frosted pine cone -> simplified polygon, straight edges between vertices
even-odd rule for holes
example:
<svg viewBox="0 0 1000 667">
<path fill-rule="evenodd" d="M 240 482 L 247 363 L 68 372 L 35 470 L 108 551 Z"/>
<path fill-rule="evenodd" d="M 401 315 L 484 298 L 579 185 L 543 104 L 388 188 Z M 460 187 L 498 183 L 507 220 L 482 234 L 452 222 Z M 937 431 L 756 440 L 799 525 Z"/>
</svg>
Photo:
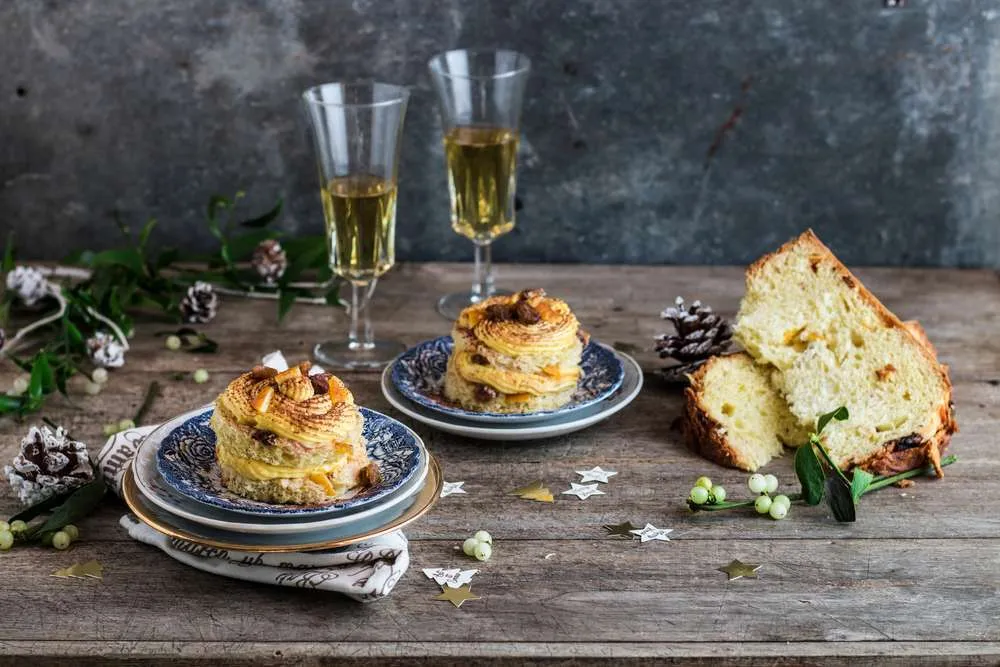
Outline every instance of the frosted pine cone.
<svg viewBox="0 0 1000 667">
<path fill-rule="evenodd" d="M 275 239 L 268 239 L 261 242 L 254 250 L 251 261 L 253 268 L 268 285 L 273 285 L 282 277 L 287 267 L 287 256 L 279 241 Z"/>
<path fill-rule="evenodd" d="M 212 320 L 216 315 L 218 303 L 218 298 L 211 284 L 199 281 L 188 288 L 186 296 L 181 300 L 179 307 L 184 323 L 206 323 Z"/>
<path fill-rule="evenodd" d="M 95 334 L 85 342 L 91 361 L 95 366 L 103 368 L 116 368 L 124 365 L 125 348 L 118 339 L 111 334 L 102 331 Z"/>
<path fill-rule="evenodd" d="M 50 294 L 51 286 L 41 271 L 36 268 L 28 266 L 17 266 L 6 275 L 6 287 L 17 294 L 18 298 L 28 307 L 33 306 Z"/>
<path fill-rule="evenodd" d="M 53 433 L 47 426 L 32 427 L 22 440 L 20 452 L 14 459 L 11 465 L 5 467 L 3 471 L 12 489 L 24 505 L 33 505 L 57 494 L 65 493 L 91 481 L 94 475 L 85 444 L 68 438 L 64 429 L 60 427 Z"/>
<path fill-rule="evenodd" d="M 706 361 L 709 357 L 724 353 L 731 344 L 732 328 L 729 322 L 723 317 L 713 312 L 710 306 L 704 305 L 696 299 L 689 307 L 685 307 L 683 298 L 678 296 L 675 301 L 675 306 L 667 308 L 661 313 L 661 317 L 672 322 L 676 330 L 676 334 L 664 334 L 657 337 L 655 348 L 661 358 L 672 358 L 680 363 L 663 369 L 663 374 L 669 381 L 686 382 L 686 375 Z"/>
</svg>

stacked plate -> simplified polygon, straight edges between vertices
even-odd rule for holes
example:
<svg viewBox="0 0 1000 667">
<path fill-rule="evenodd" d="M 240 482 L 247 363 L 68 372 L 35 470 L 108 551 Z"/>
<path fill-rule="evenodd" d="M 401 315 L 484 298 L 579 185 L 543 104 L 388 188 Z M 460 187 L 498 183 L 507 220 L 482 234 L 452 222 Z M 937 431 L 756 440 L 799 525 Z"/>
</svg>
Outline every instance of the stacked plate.
<svg viewBox="0 0 1000 667">
<path fill-rule="evenodd" d="M 401 423 L 373 410 L 361 408 L 369 456 L 378 466 L 383 478 L 377 485 L 321 505 L 280 505 L 251 500 L 234 495 L 223 486 L 215 459 L 215 435 L 208 423 L 214 408 L 210 404 L 164 423 L 143 441 L 123 481 L 123 496 L 132 511 L 143 521 L 167 535 L 214 547 L 248 551 L 297 551 L 325 549 L 357 543 L 403 527 L 428 511 L 440 494 L 442 479 L 439 467 L 429 454 L 418 435 Z"/>
<path fill-rule="evenodd" d="M 405 352 L 384 370 L 381 382 L 383 394 L 394 407 L 416 420 L 448 433 L 488 440 L 520 441 L 553 437 L 577 431 L 610 417 L 628 405 L 640 391 L 643 381 L 642 369 L 630 356 L 592 340 L 584 350 L 581 361 L 581 376 L 577 390 L 570 403 L 556 410 L 517 414 L 471 412 L 451 403 L 443 395 L 443 383 L 448 358 L 454 345 L 449 335 L 423 343 Z"/>
</svg>

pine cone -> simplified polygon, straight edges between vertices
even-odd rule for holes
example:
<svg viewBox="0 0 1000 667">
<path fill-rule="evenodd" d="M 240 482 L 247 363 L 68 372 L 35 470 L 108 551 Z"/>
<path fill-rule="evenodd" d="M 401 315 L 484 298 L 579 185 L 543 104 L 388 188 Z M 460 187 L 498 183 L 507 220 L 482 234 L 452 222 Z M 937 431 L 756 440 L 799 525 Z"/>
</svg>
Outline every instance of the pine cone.
<svg viewBox="0 0 1000 667">
<path fill-rule="evenodd" d="M 179 308 L 185 323 L 207 323 L 215 317 L 218 304 L 218 298 L 211 284 L 199 281 L 188 288 L 186 296 L 180 301 Z"/>
<path fill-rule="evenodd" d="M 711 308 L 697 300 L 685 309 L 684 299 L 678 296 L 675 301 L 675 306 L 668 308 L 661 313 L 661 317 L 672 322 L 676 330 L 676 334 L 664 334 L 656 338 L 655 348 L 661 358 L 672 358 L 680 363 L 663 369 L 663 374 L 669 381 L 686 383 L 686 374 L 691 372 L 710 357 L 724 353 L 731 344 L 732 328 L 729 322 L 723 317 L 713 312 Z"/>
<path fill-rule="evenodd" d="M 91 361 L 95 366 L 103 368 L 116 368 L 124 365 L 125 348 L 117 338 L 109 333 L 101 331 L 96 333 L 85 342 Z"/>
<path fill-rule="evenodd" d="M 68 438 L 63 428 L 59 427 L 54 433 L 46 426 L 32 427 L 22 440 L 20 453 L 15 457 L 11 465 L 4 467 L 4 473 L 12 489 L 24 505 L 33 505 L 54 495 L 64 493 L 91 481 L 94 475 L 85 444 Z"/>
<path fill-rule="evenodd" d="M 251 263 L 253 267 L 263 280 L 269 285 L 276 283 L 283 275 L 287 267 L 287 256 L 277 239 L 268 239 L 261 242 L 253 252 Z"/>
<path fill-rule="evenodd" d="M 49 295 L 51 287 L 44 275 L 36 268 L 28 266 L 17 266 L 6 275 L 6 287 L 17 295 L 24 305 L 30 307 L 35 305 L 45 297 Z"/>
</svg>

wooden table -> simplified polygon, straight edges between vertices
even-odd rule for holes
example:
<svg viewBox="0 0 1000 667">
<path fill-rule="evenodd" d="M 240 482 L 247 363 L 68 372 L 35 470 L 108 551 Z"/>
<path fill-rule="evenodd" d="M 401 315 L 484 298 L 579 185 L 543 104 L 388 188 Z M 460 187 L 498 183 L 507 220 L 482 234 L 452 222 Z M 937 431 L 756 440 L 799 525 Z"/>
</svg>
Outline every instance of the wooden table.
<svg viewBox="0 0 1000 667">
<path fill-rule="evenodd" d="M 68 552 L 23 547 L 0 556 L 0 663 L 93 664 L 206 659 L 215 664 L 242 662 L 349 663 L 424 658 L 428 664 L 476 664 L 489 658 L 513 663 L 668 658 L 679 663 L 713 657 L 740 664 L 857 664 L 990 663 L 1000 661 L 1000 341 L 1000 280 L 990 271 L 869 269 L 857 273 L 901 318 L 919 318 L 951 371 L 961 429 L 949 450 L 961 457 L 943 479 L 866 495 L 856 524 L 837 524 L 825 508 L 796 507 L 781 523 L 736 513 L 690 515 L 683 501 L 694 479 L 705 473 L 728 487 L 731 496 L 745 495 L 745 473 L 713 465 L 685 449 L 672 425 L 682 403 L 679 394 L 658 381 L 654 353 L 637 355 L 647 373 L 645 390 L 629 408 L 606 422 L 571 436 L 533 443 L 492 444 L 448 436 L 410 422 L 441 462 L 447 481 L 464 481 L 467 494 L 443 498 L 428 516 L 410 528 L 412 567 L 389 599 L 366 606 L 327 594 L 244 583 L 194 571 L 127 537 L 116 522 L 124 509 L 116 500 L 82 523 L 83 539 Z M 208 332 L 223 345 L 215 357 L 167 352 L 153 332 L 167 327 L 156 322 L 141 323 L 126 365 L 98 397 L 76 397 L 77 408 L 54 399 L 44 413 L 98 448 L 103 423 L 133 415 L 151 379 L 164 386 L 149 418 L 159 421 L 212 399 L 234 375 L 279 346 L 291 359 L 304 358 L 317 338 L 343 335 L 347 321 L 342 311 L 298 305 L 283 326 L 276 326 L 274 303 L 226 298 Z M 541 286 L 568 299 L 583 323 L 602 341 L 650 348 L 653 336 L 666 328 L 657 315 L 677 294 L 705 300 L 721 312 L 734 313 L 743 287 L 741 268 L 549 266 L 502 266 L 498 283 L 512 287 Z M 433 311 L 436 296 L 468 285 L 468 265 L 423 264 L 398 267 L 379 287 L 374 308 L 378 334 L 400 336 L 408 345 L 448 332 L 450 324 Z M 618 471 L 605 495 L 583 500 L 557 495 L 553 504 L 524 501 L 507 494 L 518 485 L 542 478 L 556 494 L 578 478 L 573 471 L 598 465 Z M 472 590 L 483 598 L 459 608 L 430 599 L 440 591 L 419 570 L 439 566 L 480 567 Z M 672 541 L 643 543 L 605 538 L 601 525 L 625 521 L 673 528 Z M 360 403 L 391 413 L 374 374 L 344 375 Z M 460 542 L 481 528 L 496 537 L 493 559 L 479 566 L 460 554 Z M 53 579 L 53 570 L 96 557 L 106 567 L 103 581 Z M 0 460 L 9 462 L 27 425 L 0 420 Z M 719 568 L 735 558 L 762 564 L 758 578 L 729 581 Z M 788 456 L 769 467 L 785 484 L 795 482 Z M 205 386 L 174 377 L 202 366 L 212 373 Z M 4 485 L 0 514 L 12 513 L 16 503 Z M 14 374 L 5 363 L 0 386 L 8 386 Z"/>
</svg>

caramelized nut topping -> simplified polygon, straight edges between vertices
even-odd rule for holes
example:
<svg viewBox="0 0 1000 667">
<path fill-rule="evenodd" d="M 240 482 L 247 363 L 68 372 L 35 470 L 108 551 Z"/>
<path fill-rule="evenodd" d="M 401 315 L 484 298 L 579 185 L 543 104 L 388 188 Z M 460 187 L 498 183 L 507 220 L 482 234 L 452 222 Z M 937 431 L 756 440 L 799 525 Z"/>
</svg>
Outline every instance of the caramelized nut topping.
<svg viewBox="0 0 1000 667">
<path fill-rule="evenodd" d="M 358 479 L 359 485 L 363 488 L 373 487 L 379 483 L 382 478 L 381 473 L 377 465 L 374 462 L 370 463 L 359 471 Z"/>
<path fill-rule="evenodd" d="M 488 320 L 495 322 L 501 322 L 513 320 L 513 310 L 508 304 L 493 304 L 485 307 L 485 315 Z"/>
<path fill-rule="evenodd" d="M 316 394 L 326 394 L 329 390 L 329 379 L 332 375 L 329 373 L 319 373 L 308 376 L 312 384 Z"/>
<path fill-rule="evenodd" d="M 293 378 L 302 376 L 302 372 L 298 366 L 293 366 L 286 370 L 276 374 L 274 377 L 277 382 L 280 383 Z"/>
<path fill-rule="evenodd" d="M 258 365 L 253 368 L 251 372 L 252 378 L 257 382 L 269 379 L 277 375 L 278 371 L 273 368 L 261 365 Z"/>
<path fill-rule="evenodd" d="M 252 439 L 266 446 L 274 446 L 278 436 L 272 432 L 260 429 L 254 429 L 251 435 Z"/>
<path fill-rule="evenodd" d="M 474 395 L 477 400 L 484 403 L 497 398 L 498 392 L 491 386 L 483 384 L 478 384 L 474 391 Z"/>
<path fill-rule="evenodd" d="M 521 301 L 515 306 L 514 313 L 516 321 L 522 324 L 535 324 L 539 322 L 541 318 L 536 309 L 529 303 L 525 301 Z"/>
<path fill-rule="evenodd" d="M 271 401 L 274 395 L 274 387 L 268 386 L 262 389 L 256 396 L 253 401 L 253 406 L 256 411 L 260 413 L 267 413 Z"/>
</svg>

